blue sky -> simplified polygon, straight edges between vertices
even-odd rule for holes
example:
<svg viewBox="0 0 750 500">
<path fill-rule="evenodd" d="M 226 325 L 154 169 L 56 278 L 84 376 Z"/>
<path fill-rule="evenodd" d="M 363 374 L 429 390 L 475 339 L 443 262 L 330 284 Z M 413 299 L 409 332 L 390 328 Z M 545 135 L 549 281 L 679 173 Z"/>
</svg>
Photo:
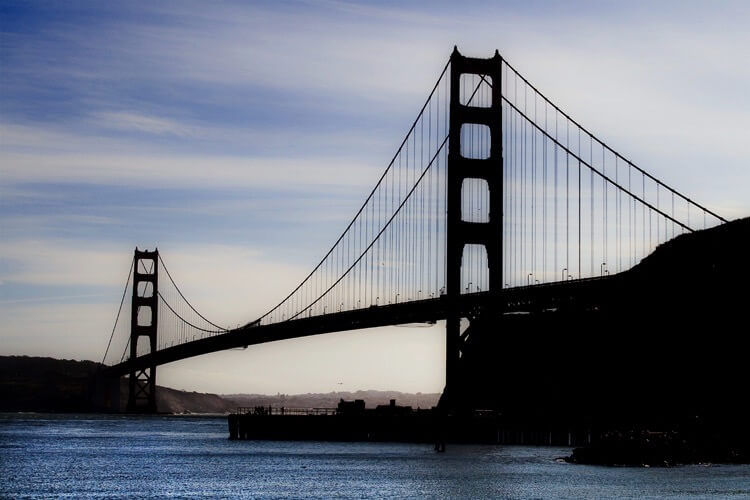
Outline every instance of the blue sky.
<svg viewBox="0 0 750 500">
<path fill-rule="evenodd" d="M 750 85 L 750 5 L 745 2 L 494 2 L 212 2 L 1 2 L 0 7 L 0 278 L 0 352 L 99 360 L 104 350 L 134 246 L 159 247 L 175 278 L 200 310 L 220 323 L 235 324 L 255 319 L 303 277 L 336 238 L 386 166 L 455 44 L 467 55 L 490 56 L 496 48 L 550 98 L 590 130 L 657 177 L 728 218 L 750 216 L 750 99 L 746 93 Z M 226 392 L 300 392 L 366 388 L 439 391 L 443 383 L 443 346 L 440 328 L 392 328 L 353 334 L 338 334 L 210 355 L 160 368 L 159 383 L 180 388 Z"/>
</svg>

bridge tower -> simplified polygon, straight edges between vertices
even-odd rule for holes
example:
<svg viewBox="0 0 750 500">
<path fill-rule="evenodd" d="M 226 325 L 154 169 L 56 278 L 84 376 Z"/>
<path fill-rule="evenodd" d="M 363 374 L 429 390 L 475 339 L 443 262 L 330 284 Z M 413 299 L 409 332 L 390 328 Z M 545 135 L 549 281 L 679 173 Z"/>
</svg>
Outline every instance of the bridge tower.
<svg viewBox="0 0 750 500">
<path fill-rule="evenodd" d="M 464 407 L 461 388 L 465 383 L 461 368 L 462 342 L 460 301 L 462 292 L 461 271 L 464 250 L 467 245 L 482 245 L 486 251 L 489 277 L 489 291 L 492 296 L 500 293 L 503 284 L 502 267 L 502 205 L 503 179 L 501 71 L 502 59 L 497 50 L 492 58 L 486 59 L 469 58 L 461 55 L 455 47 L 451 57 L 451 77 L 447 185 L 447 266 L 446 293 L 450 302 L 450 311 L 446 323 L 446 385 L 441 404 L 451 411 Z M 462 187 L 468 179 L 484 180 L 489 193 L 489 214 L 485 222 L 469 222 L 462 212 Z M 470 106 L 460 103 L 462 74 L 473 74 L 483 76 L 492 87 L 490 107 Z M 462 155 L 462 128 L 467 125 L 488 127 L 490 140 L 488 156 L 481 158 L 469 158 Z"/>
<path fill-rule="evenodd" d="M 147 342 L 150 354 L 157 350 L 158 292 L 158 249 L 151 251 L 140 251 L 136 247 L 134 257 L 134 272 L 131 313 L 130 359 L 135 359 L 138 355 L 139 341 Z M 156 413 L 156 366 L 153 364 L 147 367 L 138 369 L 130 368 L 129 382 L 128 411 L 133 412 Z"/>
</svg>

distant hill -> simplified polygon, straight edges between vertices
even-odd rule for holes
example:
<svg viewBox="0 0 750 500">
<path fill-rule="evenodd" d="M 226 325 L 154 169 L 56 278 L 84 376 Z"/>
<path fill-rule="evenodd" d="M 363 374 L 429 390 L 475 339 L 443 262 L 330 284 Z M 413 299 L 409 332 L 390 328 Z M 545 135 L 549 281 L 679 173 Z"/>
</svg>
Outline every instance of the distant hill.
<svg viewBox="0 0 750 500">
<path fill-rule="evenodd" d="M 100 364 L 90 361 L 57 360 L 52 358 L 20 356 L 0 356 L 0 411 L 8 412 L 27 411 L 50 412 L 80 412 L 87 411 L 89 407 L 88 397 L 89 376 L 95 373 Z"/>
<path fill-rule="evenodd" d="M 235 402 L 237 406 L 253 407 L 258 406 L 267 406 L 293 408 L 335 408 L 341 399 L 348 400 L 363 399 L 368 407 L 373 407 L 383 404 L 388 404 L 390 399 L 394 399 L 400 405 L 424 408 L 430 408 L 436 405 L 441 393 L 405 393 L 394 391 L 361 390 L 354 392 L 310 393 L 293 395 L 279 394 L 275 395 L 245 394 L 237 394 L 223 395 L 224 398 Z"/>
<path fill-rule="evenodd" d="M 214 394 L 182 391 L 159 386 L 157 390 L 157 408 L 159 412 L 176 413 L 226 413 L 235 410 L 237 405 L 230 401 L 218 395 Z M 127 393 L 126 388 L 123 386 L 121 393 L 121 408 L 125 408 Z"/>
<path fill-rule="evenodd" d="M 13 356 L 0 356 L 0 412 L 88 412 L 92 409 L 90 400 L 91 378 L 102 365 L 92 361 L 61 360 L 45 357 Z M 224 413 L 233 410 L 237 405 L 216 395 L 181 391 L 159 386 L 157 392 L 157 408 L 159 412 L 172 413 Z M 127 379 L 121 379 L 120 407 L 125 409 L 127 394 Z"/>
</svg>

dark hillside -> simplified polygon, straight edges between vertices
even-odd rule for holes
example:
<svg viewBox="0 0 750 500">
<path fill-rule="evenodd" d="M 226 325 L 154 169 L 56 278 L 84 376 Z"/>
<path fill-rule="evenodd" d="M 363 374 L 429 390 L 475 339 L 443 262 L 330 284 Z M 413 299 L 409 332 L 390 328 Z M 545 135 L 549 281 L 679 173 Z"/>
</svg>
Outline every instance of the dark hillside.
<svg viewBox="0 0 750 500">
<path fill-rule="evenodd" d="M 22 356 L 0 356 L 0 412 L 84 412 L 93 411 L 90 396 L 92 377 L 101 365 L 91 361 L 59 360 L 51 358 Z M 237 405 L 216 395 L 181 391 L 159 386 L 157 393 L 157 411 L 168 413 L 225 413 Z M 121 379 L 120 408 L 126 408 L 127 380 Z"/>
<path fill-rule="evenodd" d="M 0 411 L 9 412 L 26 411 L 49 412 L 81 412 L 89 410 L 88 393 L 89 377 L 97 371 L 98 363 L 90 361 L 59 360 L 51 358 L 20 356 L 1 356 L 0 361 Z"/>
<path fill-rule="evenodd" d="M 638 425 L 665 429 L 701 422 L 711 429 L 731 434 L 734 430 L 745 434 L 750 415 L 748 355 L 745 347 L 750 330 L 748 307 L 750 300 L 750 219 L 746 218 L 696 233 L 682 235 L 662 245 L 631 270 L 611 277 L 602 288 L 595 306 L 530 312 L 524 315 L 487 316 L 473 323 L 464 361 L 467 368 L 466 393 L 472 395 L 475 407 L 498 408 L 514 422 L 540 422 L 539 426 L 566 425 L 607 428 Z"/>
</svg>

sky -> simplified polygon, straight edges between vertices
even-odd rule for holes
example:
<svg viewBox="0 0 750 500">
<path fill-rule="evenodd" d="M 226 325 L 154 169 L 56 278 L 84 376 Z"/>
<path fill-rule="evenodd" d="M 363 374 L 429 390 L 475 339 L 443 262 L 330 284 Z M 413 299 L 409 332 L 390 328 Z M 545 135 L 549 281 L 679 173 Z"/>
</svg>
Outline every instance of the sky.
<svg viewBox="0 0 750 500">
<path fill-rule="evenodd" d="M 417 114 L 455 44 L 466 55 L 489 58 L 496 49 L 549 98 L 589 130 L 651 174 L 729 219 L 750 216 L 750 2 L 547 2 L 537 1 L 399 2 L 277 1 L 261 2 L 0 2 L 0 354 L 100 360 L 107 345 L 134 248 L 158 248 L 183 292 L 206 317 L 224 325 L 247 324 L 274 305 L 309 272 L 336 239 L 374 185 Z M 433 327 L 395 327 L 324 335 L 211 354 L 158 367 L 158 384 L 182 389 L 215 392 L 295 393 L 366 389 L 438 392 L 444 387 L 444 340 L 440 323 Z"/>
</svg>

